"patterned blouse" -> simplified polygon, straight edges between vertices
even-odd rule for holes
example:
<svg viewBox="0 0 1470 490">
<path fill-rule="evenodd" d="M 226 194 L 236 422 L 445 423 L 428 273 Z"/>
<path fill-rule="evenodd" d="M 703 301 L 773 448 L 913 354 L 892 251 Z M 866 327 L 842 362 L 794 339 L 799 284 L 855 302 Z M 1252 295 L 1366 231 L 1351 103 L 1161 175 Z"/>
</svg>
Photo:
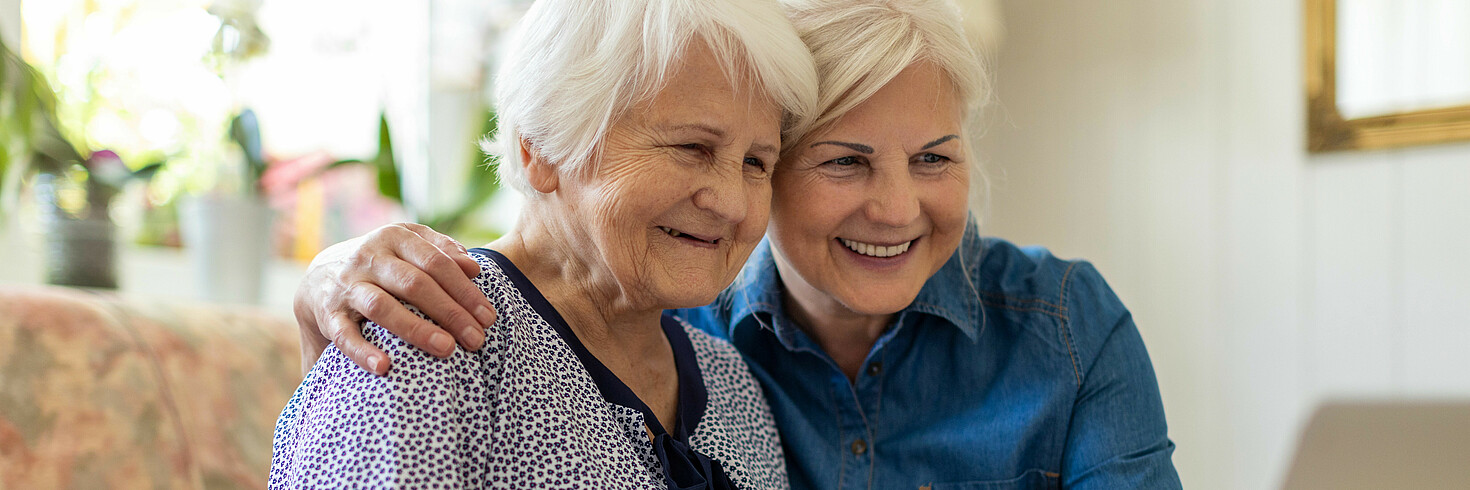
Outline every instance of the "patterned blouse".
<svg viewBox="0 0 1470 490">
<path fill-rule="evenodd" d="M 485 347 L 473 353 L 459 348 L 447 359 L 438 359 L 415 348 L 372 322 L 365 325 L 363 335 L 390 355 L 394 368 L 382 378 L 359 368 L 335 347 L 330 346 L 306 377 L 280 415 L 275 431 L 269 488 L 310 487 L 676 489 L 734 487 L 760 489 L 788 487 L 781 447 L 766 399 L 739 355 L 730 345 L 665 314 L 661 321 L 676 361 L 679 391 L 676 425 L 665 429 L 631 390 L 586 350 L 551 304 L 506 257 L 489 249 L 471 250 L 482 269 L 475 281 L 497 309 L 500 319 L 487 331 Z"/>
</svg>

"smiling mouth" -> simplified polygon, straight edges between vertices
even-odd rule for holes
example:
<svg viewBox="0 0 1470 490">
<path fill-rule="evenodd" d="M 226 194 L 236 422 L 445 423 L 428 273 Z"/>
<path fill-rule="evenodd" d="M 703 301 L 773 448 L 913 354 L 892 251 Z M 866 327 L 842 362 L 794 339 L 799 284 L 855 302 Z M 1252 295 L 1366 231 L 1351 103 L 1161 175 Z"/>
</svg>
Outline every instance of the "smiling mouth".
<svg viewBox="0 0 1470 490">
<path fill-rule="evenodd" d="M 885 246 L 866 243 L 838 237 L 838 240 L 843 246 L 856 253 L 867 256 L 881 258 L 887 258 L 900 255 L 908 251 L 914 240 L 891 246 Z"/>
<path fill-rule="evenodd" d="M 717 237 L 702 237 L 685 233 L 668 227 L 658 226 L 660 230 L 674 238 L 685 239 L 711 245 L 717 245 L 721 240 Z"/>
</svg>

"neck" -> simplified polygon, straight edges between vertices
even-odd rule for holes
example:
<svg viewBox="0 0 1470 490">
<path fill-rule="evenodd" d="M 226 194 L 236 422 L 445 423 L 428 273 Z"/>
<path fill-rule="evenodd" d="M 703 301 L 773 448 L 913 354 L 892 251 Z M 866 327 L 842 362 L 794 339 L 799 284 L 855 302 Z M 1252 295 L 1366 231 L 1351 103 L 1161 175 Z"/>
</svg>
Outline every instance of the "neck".
<svg viewBox="0 0 1470 490">
<path fill-rule="evenodd" d="M 645 352 L 650 348 L 667 345 L 660 326 L 661 308 L 636 301 L 595 257 L 584 252 L 592 245 L 589 239 L 580 245 L 571 243 L 570 238 L 582 236 L 564 221 L 543 208 L 547 203 L 528 202 L 513 231 L 491 243 L 491 247 L 510 259 L 558 311 L 581 342 L 602 360 L 604 352 Z"/>
<path fill-rule="evenodd" d="M 782 279 L 783 299 L 785 310 L 803 331 L 810 335 L 847 376 L 850 381 L 854 380 L 877 340 L 883 333 L 894 317 L 895 313 L 868 314 L 854 311 L 831 296 L 814 288 L 778 261 Z"/>
</svg>

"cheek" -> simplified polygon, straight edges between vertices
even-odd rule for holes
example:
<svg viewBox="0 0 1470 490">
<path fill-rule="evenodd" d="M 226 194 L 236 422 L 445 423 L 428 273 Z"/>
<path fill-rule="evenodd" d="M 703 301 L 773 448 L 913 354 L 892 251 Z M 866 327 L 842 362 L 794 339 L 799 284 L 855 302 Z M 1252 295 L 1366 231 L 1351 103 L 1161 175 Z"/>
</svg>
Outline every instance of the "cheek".
<svg viewBox="0 0 1470 490">
<path fill-rule="evenodd" d="M 968 186 L 965 182 L 947 181 L 924 188 L 921 204 L 933 226 L 935 240 L 931 242 L 936 260 L 940 260 L 935 269 L 958 247 L 968 222 Z"/>
<path fill-rule="evenodd" d="M 836 227 L 848 216 L 859 210 L 864 199 L 861 186 L 843 184 L 824 177 L 813 171 L 802 173 L 795 172 L 777 179 L 773 188 L 773 215 L 782 222 L 772 224 L 784 229 L 784 233 L 823 236 L 834 232 Z"/>
<path fill-rule="evenodd" d="M 771 215 L 773 203 L 773 192 L 769 179 L 752 185 L 747 189 L 748 201 L 748 217 L 744 226 L 761 230 L 762 234 L 767 226 Z"/>
</svg>

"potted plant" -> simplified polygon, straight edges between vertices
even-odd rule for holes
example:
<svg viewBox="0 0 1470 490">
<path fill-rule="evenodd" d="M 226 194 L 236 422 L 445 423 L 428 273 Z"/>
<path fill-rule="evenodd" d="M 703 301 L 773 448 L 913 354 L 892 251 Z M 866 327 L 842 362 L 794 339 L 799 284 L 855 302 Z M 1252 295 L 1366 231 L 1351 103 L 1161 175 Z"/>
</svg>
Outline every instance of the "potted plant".
<svg viewBox="0 0 1470 490">
<path fill-rule="evenodd" d="M 61 285 L 106 288 L 116 288 L 117 282 L 115 268 L 115 227 L 109 215 L 111 200 L 128 181 L 151 178 L 161 166 L 161 161 L 136 170 L 129 169 L 115 153 L 107 150 L 92 152 L 76 145 L 62 134 L 58 120 L 56 96 L 43 76 L 0 41 L 0 88 L 0 128 L 4 145 L 0 145 L 0 220 L 14 215 L 22 183 L 34 177 L 40 220 L 47 239 L 45 263 L 48 282 Z"/>
<path fill-rule="evenodd" d="M 264 272 L 270 257 L 272 212 L 261 195 L 260 180 L 267 166 L 257 118 L 252 110 L 244 109 L 232 119 L 229 131 L 233 154 L 238 155 L 241 187 L 240 192 L 219 192 L 190 196 L 181 203 L 180 228 L 202 298 L 216 302 L 251 304 L 259 302 Z"/>
</svg>

